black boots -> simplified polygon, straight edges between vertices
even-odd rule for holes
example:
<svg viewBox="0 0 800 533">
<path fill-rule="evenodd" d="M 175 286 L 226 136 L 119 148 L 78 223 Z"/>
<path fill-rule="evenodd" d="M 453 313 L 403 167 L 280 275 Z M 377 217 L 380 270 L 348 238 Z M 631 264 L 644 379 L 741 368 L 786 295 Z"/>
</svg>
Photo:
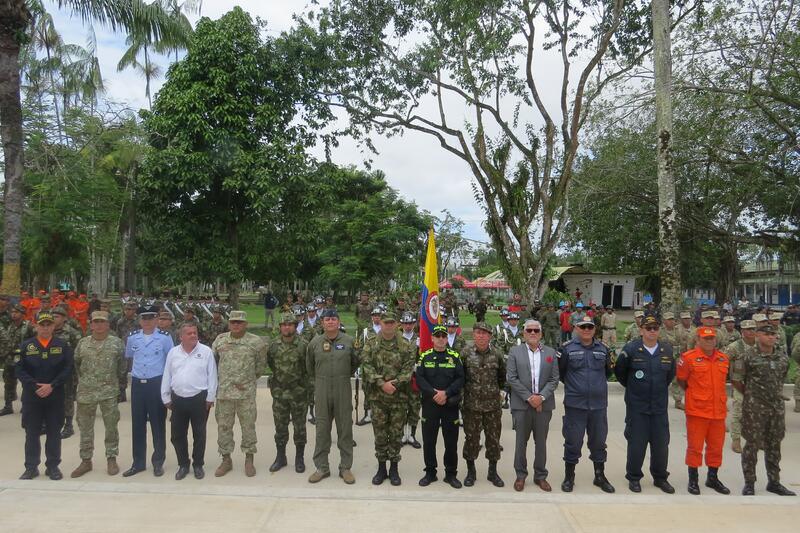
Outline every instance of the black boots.
<svg viewBox="0 0 800 533">
<path fill-rule="evenodd" d="M 779 481 L 775 480 L 770 480 L 767 485 L 766 488 L 767 491 L 775 494 L 781 496 L 796 496 L 796 493 L 783 486 Z"/>
<path fill-rule="evenodd" d="M 401 485 L 401 479 L 399 475 L 398 466 L 398 461 L 390 461 L 390 468 L 388 473 L 390 482 L 392 486 L 397 486 Z"/>
<path fill-rule="evenodd" d="M 66 439 L 74 435 L 74 431 L 72 422 L 73 418 L 68 415 L 65 419 L 63 428 L 61 434 L 61 439 Z"/>
<path fill-rule="evenodd" d="M 718 468 L 709 466 L 705 486 L 713 489 L 719 493 L 725 495 L 730 494 L 730 490 L 718 479 Z"/>
<path fill-rule="evenodd" d="M 698 495 L 700 494 L 698 469 L 693 467 L 688 468 L 689 479 L 687 489 L 690 494 L 694 495 Z"/>
<path fill-rule="evenodd" d="M 593 482 L 594 485 L 600 487 L 604 492 L 609 493 L 614 493 L 615 491 L 614 487 L 610 483 L 607 479 L 604 474 L 604 463 L 600 462 L 594 462 L 594 470 L 595 476 Z"/>
<path fill-rule="evenodd" d="M 296 445 L 295 469 L 296 473 L 302 473 L 305 471 L 304 454 L 304 445 Z"/>
<path fill-rule="evenodd" d="M 574 487 L 575 471 L 575 464 L 565 463 L 565 476 L 564 480 L 561 485 L 562 492 L 572 492 Z"/>
<path fill-rule="evenodd" d="M 470 487 L 474 485 L 476 480 L 476 475 L 475 462 L 473 461 L 467 460 L 467 473 L 463 483 L 465 487 Z"/>
<path fill-rule="evenodd" d="M 1 411 L 0 409 L 0 416 L 4 416 L 6 415 L 13 414 L 13 407 L 11 402 L 6 402 L 5 405 Z"/>
<path fill-rule="evenodd" d="M 286 446 L 277 446 L 277 451 L 276 458 L 272 465 L 268 468 L 270 472 L 276 472 L 283 467 L 287 465 L 286 450 Z"/>
<path fill-rule="evenodd" d="M 490 461 L 489 464 L 487 479 L 489 481 L 496 487 L 503 487 L 504 483 L 497 473 L 497 461 Z"/>
<path fill-rule="evenodd" d="M 410 428 L 410 435 L 407 442 L 409 444 L 415 449 L 419 449 L 423 446 L 418 442 L 415 435 L 416 430 L 416 426 L 412 425 Z"/>
<path fill-rule="evenodd" d="M 378 469 L 376 473 L 372 479 L 372 485 L 381 485 L 388 477 L 385 461 L 379 461 L 378 465 Z"/>
</svg>

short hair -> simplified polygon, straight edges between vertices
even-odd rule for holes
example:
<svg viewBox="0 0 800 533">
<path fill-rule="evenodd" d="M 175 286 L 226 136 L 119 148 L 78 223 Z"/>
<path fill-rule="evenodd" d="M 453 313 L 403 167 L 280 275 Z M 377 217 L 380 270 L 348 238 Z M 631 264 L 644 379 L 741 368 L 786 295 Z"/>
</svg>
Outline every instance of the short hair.
<svg viewBox="0 0 800 533">
<path fill-rule="evenodd" d="M 529 325 L 533 325 L 538 326 L 541 330 L 541 324 L 538 320 L 531 318 L 529 318 L 524 322 L 523 329 L 528 327 Z"/>
<path fill-rule="evenodd" d="M 183 333 L 185 328 L 189 327 L 192 328 L 196 329 L 199 334 L 199 328 L 197 324 L 196 323 L 187 321 L 188 322 L 183 322 L 180 327 L 180 333 Z"/>
</svg>

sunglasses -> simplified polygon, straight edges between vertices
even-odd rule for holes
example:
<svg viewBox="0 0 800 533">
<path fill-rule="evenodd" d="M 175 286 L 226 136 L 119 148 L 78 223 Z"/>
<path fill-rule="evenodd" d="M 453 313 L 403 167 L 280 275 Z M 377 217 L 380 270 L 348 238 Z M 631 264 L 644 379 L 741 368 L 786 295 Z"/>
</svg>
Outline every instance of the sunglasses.
<svg viewBox="0 0 800 533">
<path fill-rule="evenodd" d="M 647 331 L 657 331 L 661 328 L 658 326 L 646 326 L 643 328 Z"/>
<path fill-rule="evenodd" d="M 578 325 L 579 329 L 587 330 L 589 329 L 593 329 L 596 327 L 593 325 L 588 324 L 584 324 L 582 325 Z"/>
<path fill-rule="evenodd" d="M 533 328 L 528 328 L 524 330 L 529 334 L 534 333 L 540 333 L 541 331 L 541 329 Z"/>
</svg>

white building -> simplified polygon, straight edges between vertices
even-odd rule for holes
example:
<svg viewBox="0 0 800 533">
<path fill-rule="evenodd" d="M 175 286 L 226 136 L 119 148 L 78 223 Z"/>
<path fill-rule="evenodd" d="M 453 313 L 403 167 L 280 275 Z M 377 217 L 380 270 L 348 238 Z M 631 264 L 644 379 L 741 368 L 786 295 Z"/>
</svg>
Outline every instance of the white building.
<svg viewBox="0 0 800 533">
<path fill-rule="evenodd" d="M 556 267 L 550 279 L 550 287 L 558 289 L 568 293 L 575 300 L 579 300 L 586 305 L 594 304 L 606 306 L 611 304 L 615 309 L 641 307 L 641 302 L 636 302 L 635 281 L 637 276 L 628 274 L 613 274 L 590 272 L 580 265 L 564 267 Z"/>
</svg>

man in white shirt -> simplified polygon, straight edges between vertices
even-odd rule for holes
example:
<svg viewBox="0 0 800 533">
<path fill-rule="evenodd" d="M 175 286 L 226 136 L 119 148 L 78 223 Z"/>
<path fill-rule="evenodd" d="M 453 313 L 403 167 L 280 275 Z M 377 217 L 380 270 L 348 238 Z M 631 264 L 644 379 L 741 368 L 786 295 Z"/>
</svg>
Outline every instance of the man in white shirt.
<svg viewBox="0 0 800 533">
<path fill-rule="evenodd" d="M 175 479 L 182 480 L 189 473 L 188 428 L 191 423 L 193 437 L 192 462 L 195 477 L 201 480 L 204 476 L 203 466 L 206 443 L 206 424 L 209 412 L 214 402 L 218 385 L 216 365 L 212 350 L 198 341 L 199 336 L 196 324 L 189 322 L 182 324 L 180 331 L 181 343 L 170 350 L 167 356 L 161 387 L 161 398 L 166 407 L 172 411 L 171 422 L 171 441 L 174 446 L 179 466 Z"/>
</svg>

